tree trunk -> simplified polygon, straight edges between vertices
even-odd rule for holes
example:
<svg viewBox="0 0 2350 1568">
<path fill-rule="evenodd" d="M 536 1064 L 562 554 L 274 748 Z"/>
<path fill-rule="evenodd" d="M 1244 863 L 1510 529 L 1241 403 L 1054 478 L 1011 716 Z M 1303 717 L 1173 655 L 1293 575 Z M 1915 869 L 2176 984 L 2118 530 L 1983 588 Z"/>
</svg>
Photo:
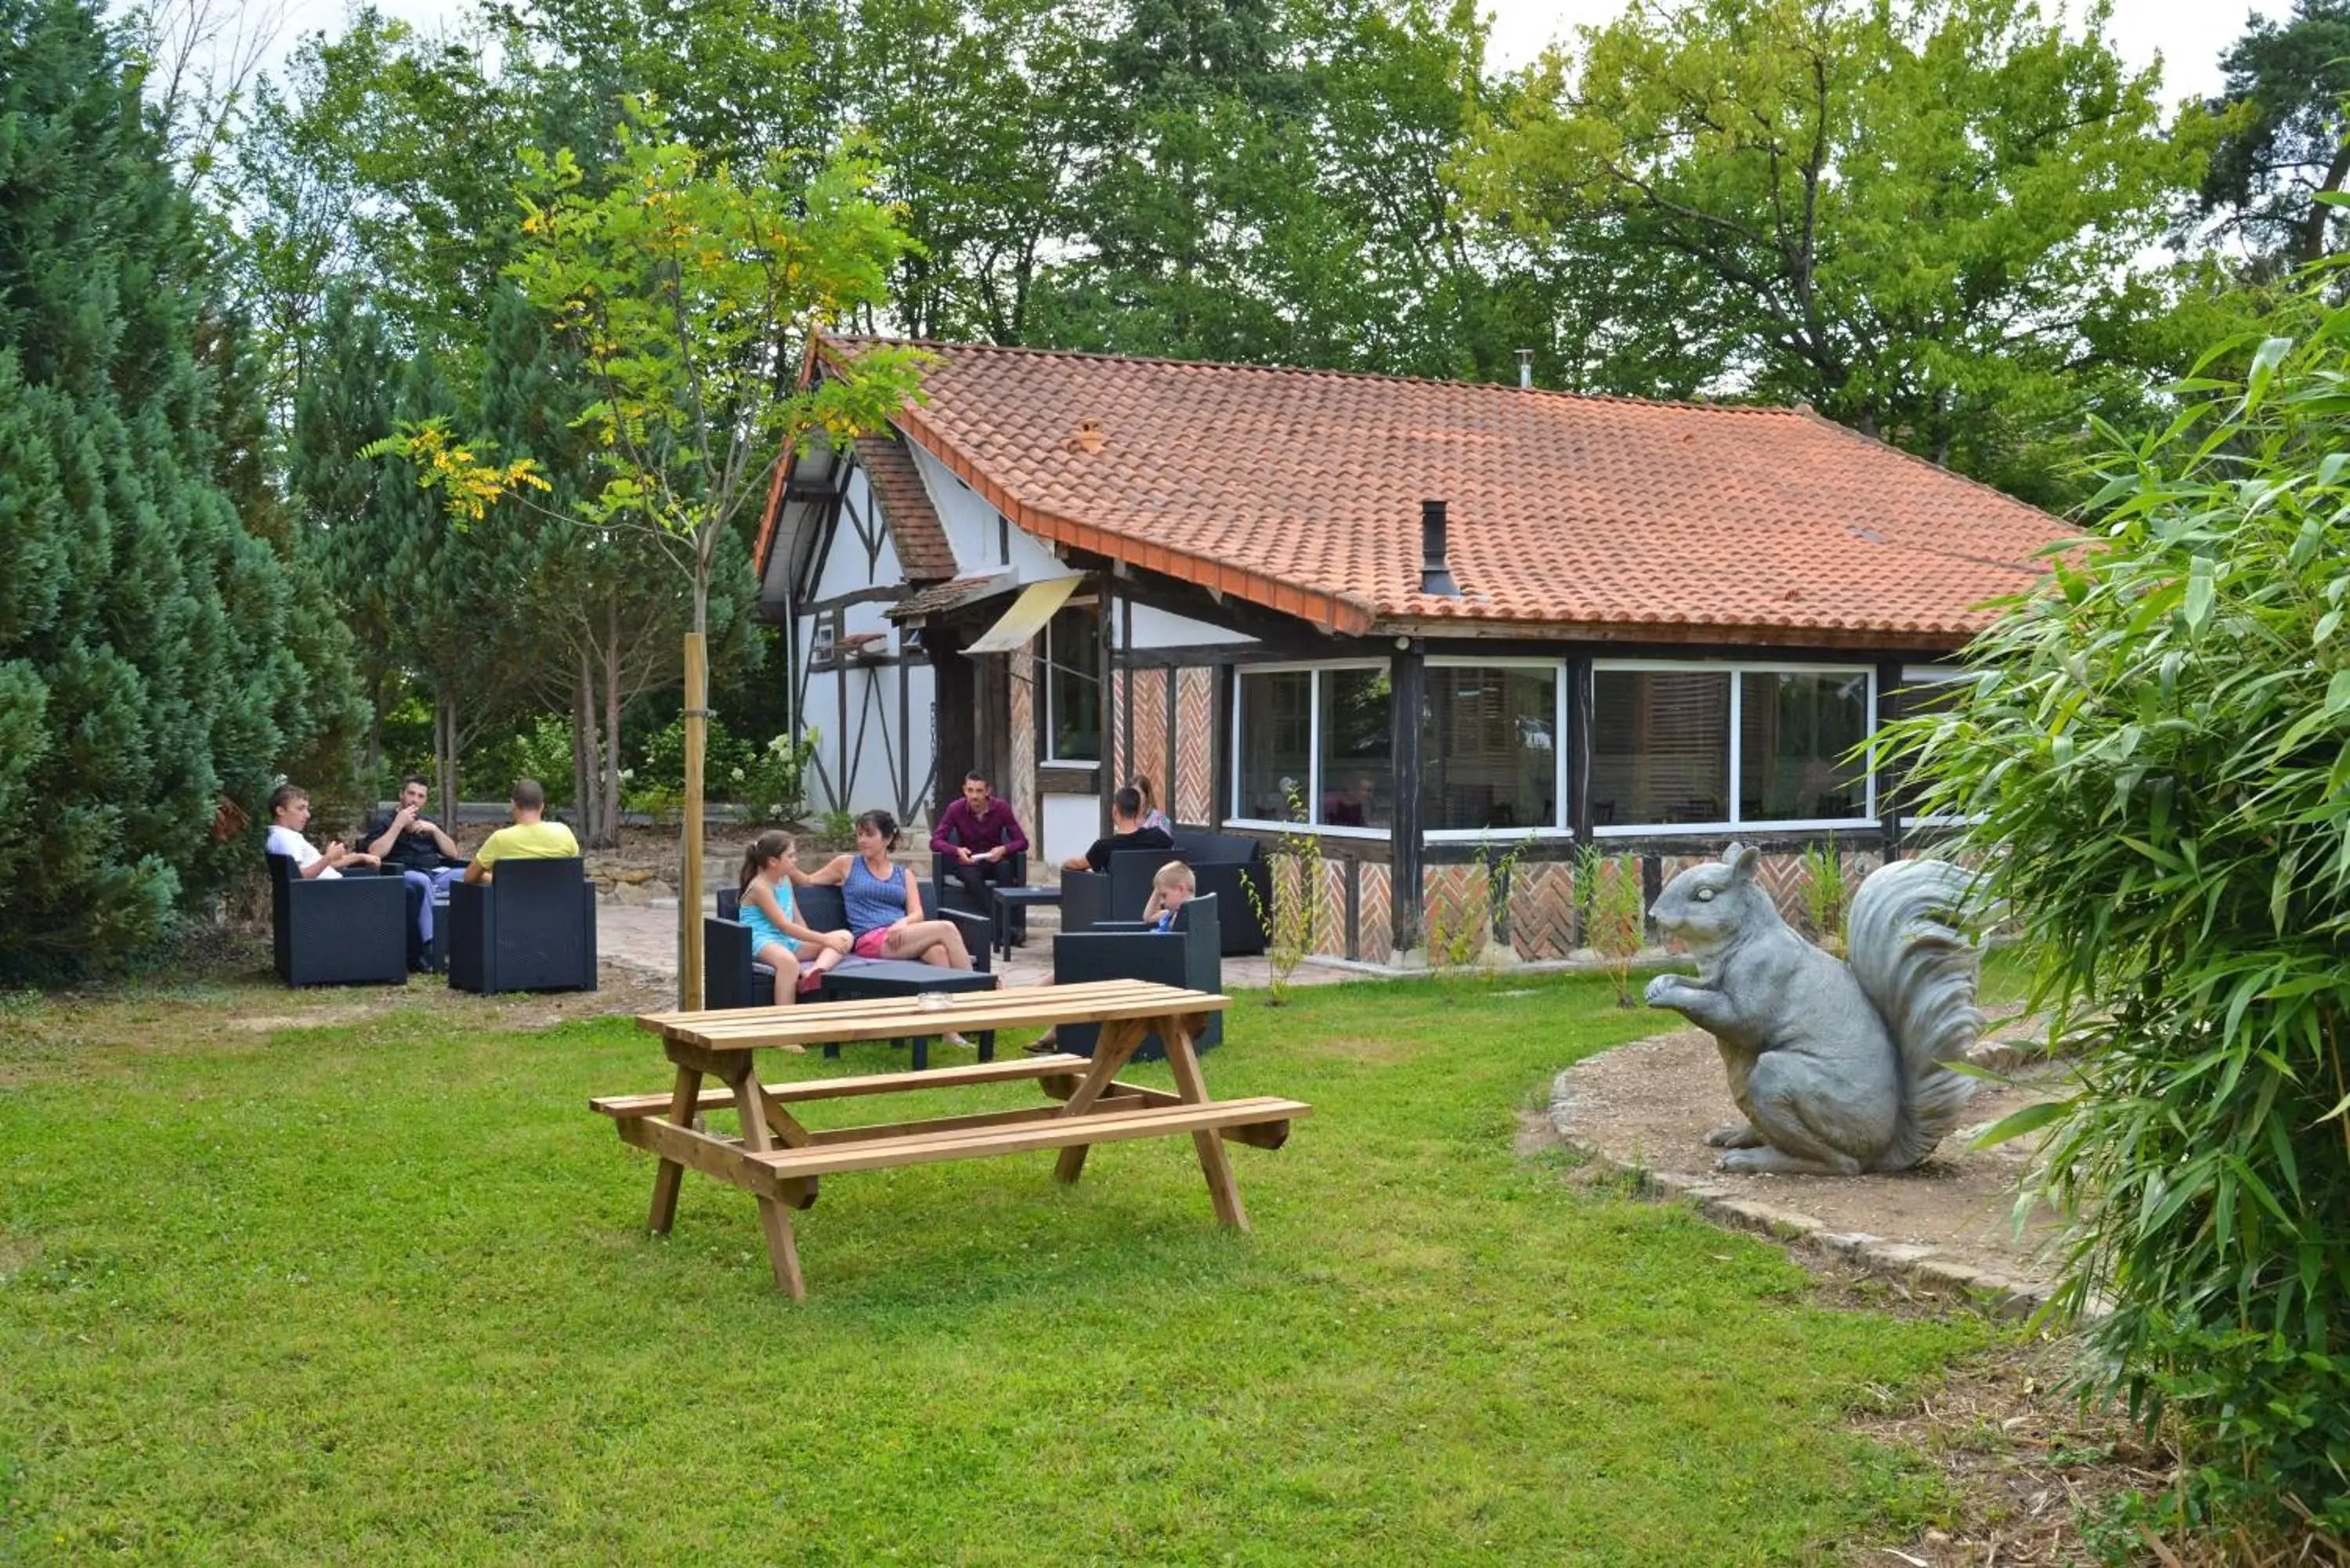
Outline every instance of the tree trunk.
<svg viewBox="0 0 2350 1568">
<path fill-rule="evenodd" d="M 603 727 L 603 765 L 604 816 L 612 846 L 619 847 L 621 836 L 620 802 L 621 734 L 620 659 L 618 607 L 616 603 L 608 606 L 608 636 L 605 647 L 605 720 Z"/>
<path fill-rule="evenodd" d="M 702 1002 L 702 906 L 704 855 L 703 779 L 708 695 L 704 632 L 699 629 L 686 635 L 684 645 L 684 680 L 683 841 L 680 882 L 679 1011 L 700 1011 Z M 701 604 L 697 603 L 696 627 L 705 623 Z"/>
<path fill-rule="evenodd" d="M 2315 262 L 2326 253 L 2325 238 L 2334 207 L 2327 202 L 2313 200 L 2308 215 L 2304 218 L 2298 248 L 2299 260 L 2304 265 Z M 2318 193 L 2326 194 L 2341 190 L 2346 178 L 2350 178 L 2350 137 L 2345 139 L 2334 154 Z"/>
<path fill-rule="evenodd" d="M 442 796 L 441 810 L 442 823 L 453 826 L 457 820 L 457 810 L 460 798 L 457 748 L 457 710 L 454 696 L 438 692 L 435 701 L 434 743 L 436 774 Z"/>
<path fill-rule="evenodd" d="M 600 798 L 600 781 L 598 777 L 591 659 L 588 649 L 581 649 L 573 705 L 574 798 L 579 821 L 580 838 L 585 846 L 602 846 L 598 809 Z"/>
<path fill-rule="evenodd" d="M 385 701 L 386 673 L 380 668 L 371 672 L 369 682 L 370 718 L 366 762 L 370 779 L 369 789 L 376 787 L 375 775 L 380 773 L 382 765 L 382 728 Z"/>
</svg>

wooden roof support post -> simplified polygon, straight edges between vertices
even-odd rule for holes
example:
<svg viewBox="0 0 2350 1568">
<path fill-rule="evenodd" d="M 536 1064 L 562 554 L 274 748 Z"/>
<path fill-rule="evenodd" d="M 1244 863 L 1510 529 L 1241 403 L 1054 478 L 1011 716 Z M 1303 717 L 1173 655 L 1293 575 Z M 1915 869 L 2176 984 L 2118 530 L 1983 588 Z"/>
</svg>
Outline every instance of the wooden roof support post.
<svg viewBox="0 0 2350 1568">
<path fill-rule="evenodd" d="M 1567 821 L 1581 861 L 1586 857 L 1582 853 L 1596 847 L 1593 771 L 1596 680 L 1593 659 L 1586 654 L 1570 655 L 1565 667 L 1567 684 L 1566 756 Z M 1587 945 L 1586 932 L 1595 889 L 1584 887 L 1578 878 L 1573 888 L 1573 940 L 1575 946 Z"/>
<path fill-rule="evenodd" d="M 1390 901 L 1393 949 L 1399 953 L 1412 951 L 1421 945 L 1423 837 L 1421 815 L 1421 721 L 1426 697 L 1425 655 L 1420 645 L 1415 642 L 1391 654 L 1391 748 L 1394 786 Z"/>
<path fill-rule="evenodd" d="M 1901 821 L 1903 787 L 1900 769 L 1893 766 L 1876 767 L 1875 801 L 1879 815 L 1881 862 L 1887 865 L 1901 857 L 1903 851 Z M 1872 720 L 1872 745 L 1876 732 L 1897 717 L 1907 702 L 1896 693 L 1902 684 L 1903 663 L 1897 659 L 1878 662 L 1876 677 L 1876 706 Z"/>
<path fill-rule="evenodd" d="M 1106 569 L 1094 576 L 1097 590 L 1097 749 L 1099 755 L 1097 775 L 1099 798 L 1099 833 L 1106 837 L 1112 832 L 1111 798 L 1123 781 L 1115 773 L 1117 763 L 1111 741 L 1117 728 L 1114 607 L 1117 586 L 1112 572 Z"/>
</svg>

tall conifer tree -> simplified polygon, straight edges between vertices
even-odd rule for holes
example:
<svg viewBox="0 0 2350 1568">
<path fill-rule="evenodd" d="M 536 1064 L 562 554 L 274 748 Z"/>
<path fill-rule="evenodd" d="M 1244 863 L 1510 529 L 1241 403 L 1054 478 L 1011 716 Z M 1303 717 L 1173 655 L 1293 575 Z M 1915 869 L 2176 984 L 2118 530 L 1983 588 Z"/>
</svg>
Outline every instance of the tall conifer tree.
<svg viewBox="0 0 2350 1568">
<path fill-rule="evenodd" d="M 24 973 L 81 967 L 124 956 L 154 938 L 175 908 L 217 886 L 257 845 L 220 833 L 223 799 L 256 805 L 279 761 L 339 722 L 340 651 L 320 621 L 296 612 L 300 582 L 268 540 L 247 531 L 232 493 L 255 421 L 230 403 L 251 393 L 208 308 L 204 250 L 114 35 L 78 0 L 0 0 L 0 969 Z"/>
</svg>

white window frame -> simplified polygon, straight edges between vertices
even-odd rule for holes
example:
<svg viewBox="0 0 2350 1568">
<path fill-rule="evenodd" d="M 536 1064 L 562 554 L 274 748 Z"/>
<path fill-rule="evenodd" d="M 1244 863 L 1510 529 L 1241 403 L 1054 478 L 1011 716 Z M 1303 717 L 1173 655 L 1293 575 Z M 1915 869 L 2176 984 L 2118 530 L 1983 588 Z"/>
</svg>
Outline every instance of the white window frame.
<svg viewBox="0 0 2350 1568">
<path fill-rule="evenodd" d="M 1482 657 L 1471 655 L 1430 656 L 1425 661 L 1430 668 L 1512 669 L 1548 670 L 1554 678 L 1554 789 L 1556 815 L 1552 825 L 1528 829 L 1508 830 L 1507 836 L 1513 843 L 1529 836 L 1539 840 L 1572 840 L 1571 801 L 1568 791 L 1567 733 L 1569 683 L 1565 659 L 1531 657 Z M 1431 843 L 1472 843 L 1493 840 L 1498 830 L 1488 828 L 1430 829 L 1423 826 L 1423 840 Z"/>
<path fill-rule="evenodd" d="M 1111 633 L 1098 597 L 1072 595 L 1045 622 L 1038 637 L 1042 642 L 1045 674 L 1043 701 L 1040 706 L 1045 728 L 1038 765 L 1066 769 L 1100 769 L 1103 759 L 1064 759 L 1055 753 L 1058 731 L 1054 713 L 1054 674 L 1053 620 L 1067 608 L 1094 607 L 1103 638 Z M 1106 753 L 1109 746 L 1109 691 L 1102 691 L 1098 699 L 1098 744 Z M 1094 670 L 1081 671 L 1077 666 L 1064 664 L 1057 667 L 1079 672 L 1098 684 L 1098 662 Z"/>
<path fill-rule="evenodd" d="M 1322 797 L 1320 717 L 1323 671 L 1388 670 L 1388 662 L 1375 659 L 1326 661 L 1291 661 L 1245 664 L 1235 667 L 1233 711 L 1232 715 L 1232 761 L 1226 800 L 1240 800 L 1243 746 L 1243 721 L 1246 704 L 1244 683 L 1250 676 L 1305 672 L 1315 677 L 1309 683 L 1309 749 L 1306 799 L 1311 812 L 1318 816 Z M 1277 832 L 1306 832 L 1320 836 L 1387 842 L 1393 835 L 1390 828 L 1324 826 L 1316 822 L 1298 823 L 1232 816 L 1222 819 L 1226 826 Z"/>
<path fill-rule="evenodd" d="M 1728 820 L 1696 824 L 1620 824 L 1593 826 L 1594 837 L 1718 836 L 1745 828 L 1767 829 L 1773 833 L 1822 831 L 1877 826 L 1875 770 L 1872 762 L 1865 768 L 1864 800 L 1866 815 L 1845 818 L 1744 820 L 1740 814 L 1738 798 L 1742 761 L 1742 673 L 1848 675 L 1864 672 L 1867 682 L 1868 727 L 1863 741 L 1873 740 L 1877 729 L 1878 701 L 1876 665 L 1820 661 L 1722 660 L 1623 659 L 1594 660 L 1594 675 L 1614 672 L 1716 673 L 1729 678 L 1727 789 Z"/>
<path fill-rule="evenodd" d="M 1903 690 L 1980 679 L 1981 672 L 1955 665 L 1905 665 L 1901 671 L 1901 685 Z M 1984 820 L 1981 814 L 1968 816 L 1956 816 L 1944 815 L 1902 815 L 1898 825 L 1900 829 L 1964 827 Z"/>
</svg>

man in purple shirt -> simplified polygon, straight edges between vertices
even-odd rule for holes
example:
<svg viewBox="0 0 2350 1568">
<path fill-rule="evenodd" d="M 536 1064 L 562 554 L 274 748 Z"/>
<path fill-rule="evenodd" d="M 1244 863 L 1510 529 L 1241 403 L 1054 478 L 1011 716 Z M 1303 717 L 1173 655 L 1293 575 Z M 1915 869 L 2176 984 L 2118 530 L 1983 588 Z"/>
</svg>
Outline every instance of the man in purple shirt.
<svg viewBox="0 0 2350 1568">
<path fill-rule="evenodd" d="M 1029 844 L 1007 803 L 993 798 L 989 782 L 976 771 L 966 775 L 960 799 L 951 804 L 938 819 L 931 840 L 932 850 L 945 858 L 945 872 L 963 883 L 980 911 L 991 909 L 989 884 L 1014 885 L 1013 855 L 1025 853 Z"/>
</svg>

